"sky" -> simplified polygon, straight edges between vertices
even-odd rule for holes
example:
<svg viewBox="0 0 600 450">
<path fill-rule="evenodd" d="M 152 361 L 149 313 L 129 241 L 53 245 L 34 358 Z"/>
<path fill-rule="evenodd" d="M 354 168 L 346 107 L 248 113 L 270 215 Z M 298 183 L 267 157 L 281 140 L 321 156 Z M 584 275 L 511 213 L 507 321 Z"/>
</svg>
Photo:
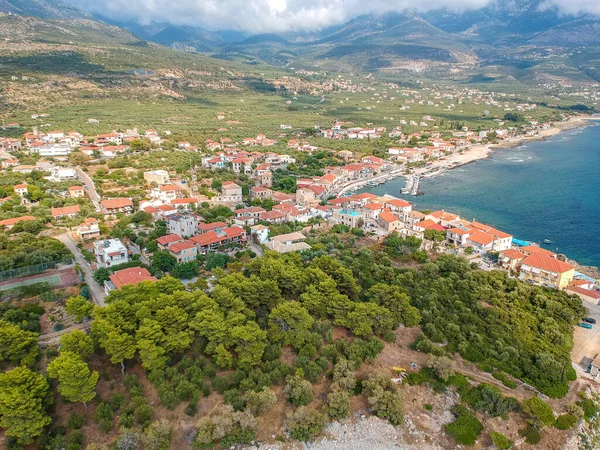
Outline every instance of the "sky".
<svg viewBox="0 0 600 450">
<path fill-rule="evenodd" d="M 166 22 L 172 24 L 198 26 L 214 30 L 223 29 L 233 29 L 256 33 L 296 31 L 303 30 L 317 30 L 333 25 L 343 23 L 361 14 L 390 12 L 411 9 L 421 12 L 444 8 L 456 11 L 463 11 L 481 8 L 495 0 L 304 0 L 66 0 L 93 13 L 99 13 L 114 20 L 126 21 L 130 20 L 144 24 L 155 22 Z M 558 8 L 563 14 L 576 14 L 591 13 L 600 15 L 600 0 L 543 0 L 542 8 Z M 500 0 L 508 3 L 515 0 Z"/>
</svg>

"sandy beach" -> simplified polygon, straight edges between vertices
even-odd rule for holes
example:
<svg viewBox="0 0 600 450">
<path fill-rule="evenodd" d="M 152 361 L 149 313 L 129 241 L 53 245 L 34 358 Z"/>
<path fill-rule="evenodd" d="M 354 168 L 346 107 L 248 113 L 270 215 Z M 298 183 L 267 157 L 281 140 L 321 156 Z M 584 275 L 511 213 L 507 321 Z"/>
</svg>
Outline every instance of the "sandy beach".
<svg viewBox="0 0 600 450">
<path fill-rule="evenodd" d="M 554 123 L 553 127 L 545 130 L 541 130 L 538 134 L 531 136 L 522 136 L 506 139 L 497 144 L 475 145 L 466 148 L 460 152 L 451 155 L 439 160 L 435 161 L 432 165 L 414 170 L 414 175 L 420 175 L 424 177 L 432 177 L 438 175 L 444 171 L 465 165 L 475 161 L 487 158 L 497 149 L 505 149 L 517 147 L 531 141 L 543 140 L 560 133 L 564 131 L 582 127 L 587 125 L 590 120 L 600 120 L 598 117 L 585 115 L 572 117 L 565 121 Z"/>
</svg>

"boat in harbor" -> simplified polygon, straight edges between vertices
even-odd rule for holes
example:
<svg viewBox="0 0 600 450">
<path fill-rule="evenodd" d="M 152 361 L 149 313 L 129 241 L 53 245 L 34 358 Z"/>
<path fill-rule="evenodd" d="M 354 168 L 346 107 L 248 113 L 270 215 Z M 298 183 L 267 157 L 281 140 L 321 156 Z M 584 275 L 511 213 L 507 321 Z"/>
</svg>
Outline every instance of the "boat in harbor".
<svg viewBox="0 0 600 450">
<path fill-rule="evenodd" d="M 552 244 L 552 241 L 549 239 L 544 239 L 543 242 L 545 244 Z"/>
</svg>

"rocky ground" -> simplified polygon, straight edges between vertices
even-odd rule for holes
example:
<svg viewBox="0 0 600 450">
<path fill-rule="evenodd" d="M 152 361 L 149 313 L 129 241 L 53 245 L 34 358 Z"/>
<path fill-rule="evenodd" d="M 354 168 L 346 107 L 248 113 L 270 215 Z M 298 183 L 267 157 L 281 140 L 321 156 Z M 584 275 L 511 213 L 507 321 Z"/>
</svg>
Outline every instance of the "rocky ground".
<svg viewBox="0 0 600 450">
<path fill-rule="evenodd" d="M 332 422 L 326 429 L 323 437 L 314 442 L 306 443 L 294 443 L 288 442 L 284 443 L 258 444 L 244 448 L 248 450 L 273 450 L 302 449 L 325 450 L 341 450 L 345 449 L 362 450 L 440 450 L 444 447 L 433 444 L 425 443 L 426 438 L 425 434 L 417 429 L 410 419 L 406 419 L 405 423 L 400 427 L 394 427 L 386 421 L 373 416 L 367 416 L 363 414 L 357 414 L 353 419 L 340 422 Z M 420 442 L 415 444 L 410 444 L 406 442 Z"/>
</svg>

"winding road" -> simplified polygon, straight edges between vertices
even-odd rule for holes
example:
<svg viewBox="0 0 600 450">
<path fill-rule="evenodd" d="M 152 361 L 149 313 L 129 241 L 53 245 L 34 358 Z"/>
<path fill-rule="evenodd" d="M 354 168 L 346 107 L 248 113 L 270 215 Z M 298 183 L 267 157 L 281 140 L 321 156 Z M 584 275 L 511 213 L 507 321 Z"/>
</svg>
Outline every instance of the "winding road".
<svg viewBox="0 0 600 450">
<path fill-rule="evenodd" d="M 74 168 L 78 176 L 87 189 L 88 195 L 90 199 L 98 211 L 100 208 L 100 197 L 95 189 L 95 185 L 91 178 L 79 167 L 75 166 Z"/>
</svg>

